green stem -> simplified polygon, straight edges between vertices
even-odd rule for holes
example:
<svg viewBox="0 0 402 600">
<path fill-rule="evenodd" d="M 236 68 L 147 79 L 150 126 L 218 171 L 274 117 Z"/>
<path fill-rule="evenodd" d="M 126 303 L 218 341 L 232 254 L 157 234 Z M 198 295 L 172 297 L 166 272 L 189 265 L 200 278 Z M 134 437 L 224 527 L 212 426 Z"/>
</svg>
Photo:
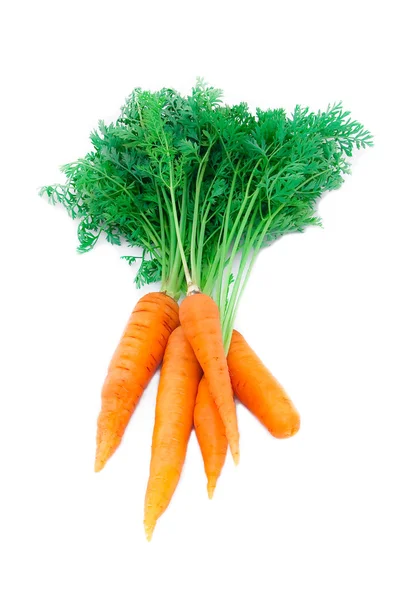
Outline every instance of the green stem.
<svg viewBox="0 0 402 600">
<path fill-rule="evenodd" d="M 153 238 L 151 233 L 147 228 L 147 227 L 143 225 L 144 229 L 148 235 L 149 241 L 144 239 L 141 239 L 142 244 L 151 255 L 159 259 L 161 265 L 162 267 L 162 262 L 161 255 L 158 250 L 158 244 L 156 244 L 154 239 Z M 129 225 L 127 226 L 131 231 L 135 231 L 131 228 Z"/>
<path fill-rule="evenodd" d="M 217 245 L 219 248 L 219 242 L 222 237 L 222 231 L 223 233 L 222 225 L 220 229 L 212 231 L 212 232 L 205 241 L 205 236 L 206 226 L 210 220 L 219 212 L 219 206 L 209 215 L 211 204 L 208 204 L 203 214 L 201 222 L 201 226 L 199 238 L 198 257 L 197 259 L 198 263 L 198 272 L 201 273 L 202 271 L 202 260 L 204 247 L 208 246 L 209 241 L 216 236 L 218 236 L 218 240 Z M 220 253 L 216 252 L 214 264 L 216 270 L 220 259 Z M 211 275 L 212 280 L 214 280 L 215 274 L 215 269 Z M 202 286 L 203 290 L 205 287 L 205 282 Z M 210 269 L 207 270 L 210 272 Z"/>
<path fill-rule="evenodd" d="M 170 285 L 175 291 L 175 297 L 180 295 L 182 284 L 183 275 L 181 257 L 179 246 L 176 242 L 176 249 L 174 255 L 174 257 L 171 262 L 169 271 L 170 273 L 169 277 Z M 184 236 L 187 214 L 187 208 L 188 186 L 185 178 L 183 189 L 180 213 L 180 234 L 182 240 Z M 173 228 L 172 237 L 177 241 Z"/>
<path fill-rule="evenodd" d="M 209 156 L 212 146 L 210 146 L 201 161 L 198 170 L 196 180 L 196 187 L 194 201 L 194 207 L 192 228 L 191 235 L 190 251 L 191 273 L 193 280 L 198 286 L 200 283 L 200 272 L 197 267 L 197 232 L 199 209 L 201 191 L 203 178 L 205 173 Z"/>
<path fill-rule="evenodd" d="M 162 264 L 161 275 L 162 283 L 162 287 L 165 287 L 167 283 L 166 276 L 166 253 L 165 236 L 164 217 L 162 203 L 159 189 L 156 184 L 156 189 L 158 200 L 159 216 L 161 227 L 161 248 Z"/>
<path fill-rule="evenodd" d="M 253 235 L 243 249 L 241 262 L 234 287 L 229 301 L 226 307 L 222 323 L 222 329 L 225 346 L 228 350 L 230 343 L 235 318 L 238 310 L 239 302 L 250 277 L 252 270 L 266 235 L 274 219 L 285 206 L 281 204 L 272 215 L 267 218 L 266 222 L 262 224 Z M 245 277 L 243 278 L 245 268 L 247 264 L 247 259 L 253 247 L 253 254 L 246 273 Z"/>
<path fill-rule="evenodd" d="M 256 164 L 249 178 L 246 188 L 243 200 L 242 202 L 237 216 L 230 234 L 228 240 L 228 246 L 230 246 L 233 240 L 234 236 L 243 214 L 248 199 L 251 186 L 253 180 L 257 169 L 263 159 L 259 159 Z"/>
<path fill-rule="evenodd" d="M 237 169 L 235 169 L 232 181 L 231 187 L 225 212 L 225 216 L 224 220 L 222 240 L 221 245 L 226 250 L 227 246 L 228 233 L 230 216 L 233 197 L 237 178 Z M 221 306 L 222 301 L 222 282 L 226 255 L 226 251 L 225 251 L 220 253 L 219 267 L 221 275 L 218 280 L 217 296 L 218 302 L 218 306 Z"/>
<path fill-rule="evenodd" d="M 256 237 L 252 235 L 257 210 L 256 212 L 255 210 L 251 217 L 244 241 L 242 245 L 243 249 L 241 256 L 241 260 L 239 266 L 238 273 L 235 279 L 234 285 L 232 290 L 231 297 L 234 295 L 237 296 L 238 289 L 240 284 L 243 271 L 247 262 L 248 256 L 253 246 Z M 229 270 L 226 275 L 227 279 L 227 296 L 222 298 L 222 306 L 225 308 L 229 300 L 228 296 L 229 294 L 229 288 L 230 280 L 229 280 L 231 272 Z M 224 312 L 222 308 L 222 313 Z"/>
<path fill-rule="evenodd" d="M 185 254 L 181 238 L 181 234 L 176 204 L 175 193 L 173 178 L 173 167 L 171 164 L 170 169 L 170 193 L 173 212 L 173 218 L 176 235 L 177 239 L 177 243 L 179 250 L 182 262 L 185 277 L 187 285 L 189 288 L 193 283 L 197 283 L 192 281 Z"/>
<path fill-rule="evenodd" d="M 213 294 L 214 287 L 218 278 L 222 276 L 219 269 L 220 261 L 220 252 L 217 252 L 215 256 L 214 260 L 208 270 L 208 276 L 204 284 L 203 289 L 204 293 L 212 296 Z M 223 269 L 224 270 L 226 269 L 229 261 L 226 257 Z"/>
<path fill-rule="evenodd" d="M 246 274 L 243 279 L 244 270 L 241 274 L 243 281 L 239 289 L 236 293 L 236 299 L 234 305 L 229 305 L 227 313 L 225 316 L 225 321 L 222 327 L 222 332 L 226 354 L 228 352 L 230 345 L 233 330 L 234 326 L 234 322 L 237 314 L 239 303 L 249 279 L 258 254 L 258 250 L 254 250 L 252 258 L 249 263 L 248 268 Z"/>
<path fill-rule="evenodd" d="M 248 206 L 244 217 L 242 222 L 240 226 L 235 240 L 233 244 L 229 261 L 229 267 L 228 265 L 229 275 L 232 270 L 234 260 L 237 254 L 244 231 L 253 208 L 261 188 L 257 188 L 253 194 L 250 201 Z M 227 276 L 223 291 L 223 298 L 227 298 L 229 289 L 229 279 Z"/>
<path fill-rule="evenodd" d="M 226 301 L 227 306 L 221 307 L 221 315 L 222 333 L 225 352 L 227 354 L 229 349 L 231 338 L 235 313 L 232 303 L 232 299 L 237 297 L 245 269 L 247 265 L 249 251 L 242 252 L 241 260 L 230 299 L 230 301 Z"/>
<path fill-rule="evenodd" d="M 165 147 L 169 158 L 169 183 L 168 188 L 170 192 L 171 208 L 172 206 L 174 227 L 176 232 L 177 244 L 180 254 L 186 282 L 188 288 L 196 282 L 192 281 L 185 254 L 181 237 L 181 229 L 179 221 L 175 196 L 174 173 L 174 168 L 171 149 L 168 142 L 165 131 L 162 129 L 161 136 L 158 130 L 158 136 L 161 142 Z M 162 182 L 164 179 L 161 172 Z"/>
<path fill-rule="evenodd" d="M 202 261 L 204 244 L 205 232 L 207 221 L 208 214 L 210 209 L 211 204 L 207 204 L 207 206 L 202 216 L 201 221 L 201 225 L 199 235 L 197 255 L 197 273 L 202 274 Z"/>
</svg>

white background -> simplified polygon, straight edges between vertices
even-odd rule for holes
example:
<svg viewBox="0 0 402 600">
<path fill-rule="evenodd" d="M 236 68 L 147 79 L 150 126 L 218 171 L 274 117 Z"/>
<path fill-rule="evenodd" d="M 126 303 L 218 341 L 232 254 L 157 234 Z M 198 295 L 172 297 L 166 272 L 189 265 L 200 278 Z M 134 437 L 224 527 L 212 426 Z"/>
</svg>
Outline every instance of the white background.
<svg viewBox="0 0 402 600">
<path fill-rule="evenodd" d="M 36 2 L 6 2 L 1 10 L 1 283 L 0 507 L 0 597 L 4 600 L 208 599 L 341 600 L 402 598 L 401 383 L 401 119 L 400 68 L 396 2 L 163 2 Z M 166 85 L 188 93 L 198 74 L 224 90 L 227 102 L 246 100 L 252 105 L 293 108 L 297 102 L 317 110 L 338 99 L 375 134 L 375 147 L 359 154 L 343 188 L 324 197 L 318 208 L 325 227 L 285 238 L 261 254 L 241 305 L 237 326 L 289 392 L 302 414 L 302 429 L 293 440 L 276 441 L 240 406 L 241 464 L 237 469 L 228 461 L 212 502 L 207 498 L 203 466 L 194 435 L 191 439 L 184 472 L 171 506 L 159 522 L 151 545 L 146 542 L 142 526 L 143 498 L 147 479 L 157 379 L 150 385 L 129 426 L 123 444 L 102 473 L 93 474 L 94 442 L 100 390 L 108 361 L 139 294 L 132 283 L 133 270 L 119 258 L 122 250 L 103 243 L 84 257 L 76 254 L 76 225 L 61 208 L 52 207 L 37 196 L 37 187 L 61 180 L 57 166 L 83 155 L 89 148 L 88 134 L 100 118 L 113 119 L 133 86 L 156 89 Z"/>
</svg>

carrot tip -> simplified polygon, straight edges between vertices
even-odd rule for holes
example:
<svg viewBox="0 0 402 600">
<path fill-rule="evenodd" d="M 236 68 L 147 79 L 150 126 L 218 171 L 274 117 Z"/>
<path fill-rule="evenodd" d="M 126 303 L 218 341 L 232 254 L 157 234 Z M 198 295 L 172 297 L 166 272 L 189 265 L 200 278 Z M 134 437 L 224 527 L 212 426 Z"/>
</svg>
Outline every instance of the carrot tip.
<svg viewBox="0 0 402 600">
<path fill-rule="evenodd" d="M 234 463 L 236 466 L 238 465 L 240 460 L 240 456 L 239 451 L 233 451 L 231 448 L 231 452 L 233 459 Z"/>
<path fill-rule="evenodd" d="M 120 439 L 114 435 L 107 434 L 98 444 L 96 452 L 95 465 L 95 472 L 101 471 L 120 443 Z"/>
<path fill-rule="evenodd" d="M 208 478 L 207 488 L 209 500 L 210 499 L 214 498 L 213 497 L 217 482 L 217 478 L 215 477 L 212 477 Z"/>
<path fill-rule="evenodd" d="M 153 533 L 156 523 L 157 522 L 155 522 L 151 524 L 144 521 L 144 525 L 146 537 L 149 542 L 152 540 Z"/>
<path fill-rule="evenodd" d="M 99 472 L 104 468 L 106 461 L 102 461 L 98 456 L 95 461 L 95 465 L 94 469 L 95 473 Z"/>
<path fill-rule="evenodd" d="M 109 454 L 104 447 L 101 446 L 98 450 L 96 454 L 95 462 L 95 466 L 94 468 L 95 472 L 100 472 L 104 467 L 109 457 Z"/>
<path fill-rule="evenodd" d="M 278 439 L 285 439 L 289 438 L 293 436 L 299 431 L 300 427 L 300 421 L 297 422 L 297 423 L 287 429 L 282 429 L 278 431 L 272 431 L 270 430 L 271 435 Z"/>
</svg>

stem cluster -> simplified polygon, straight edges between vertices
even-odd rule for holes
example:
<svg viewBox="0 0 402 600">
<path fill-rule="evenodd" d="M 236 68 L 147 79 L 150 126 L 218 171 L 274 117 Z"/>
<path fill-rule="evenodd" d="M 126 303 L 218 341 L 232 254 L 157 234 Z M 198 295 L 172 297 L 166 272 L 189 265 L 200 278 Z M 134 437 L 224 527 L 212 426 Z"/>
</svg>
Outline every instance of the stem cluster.
<svg viewBox="0 0 402 600">
<path fill-rule="evenodd" d="M 250 112 L 246 104 L 227 106 L 221 103 L 221 92 L 199 80 L 189 96 L 185 97 L 168 88 L 153 93 L 136 89 L 127 100 L 117 121 L 107 126 L 101 122 L 98 130 L 91 135 L 93 149 L 86 157 L 63 167 L 67 180 L 66 184 L 42 188 L 49 197 L 65 205 L 72 217 L 81 219 L 78 229 L 81 252 L 91 249 L 103 233 L 111 244 L 125 242 L 142 250 L 142 259 L 136 277 L 137 286 L 161 280 L 161 288 L 176 299 L 191 285 L 214 297 L 220 308 L 224 342 L 228 348 L 239 301 L 260 249 L 287 233 L 301 231 L 307 226 L 320 223 L 315 214 L 316 203 L 323 192 L 339 187 L 349 169 L 348 159 L 354 149 L 371 145 L 371 135 L 338 104 L 316 113 L 298 106 L 290 117 L 282 109 Z M 236 256 L 240 265 L 235 273 Z"/>
</svg>

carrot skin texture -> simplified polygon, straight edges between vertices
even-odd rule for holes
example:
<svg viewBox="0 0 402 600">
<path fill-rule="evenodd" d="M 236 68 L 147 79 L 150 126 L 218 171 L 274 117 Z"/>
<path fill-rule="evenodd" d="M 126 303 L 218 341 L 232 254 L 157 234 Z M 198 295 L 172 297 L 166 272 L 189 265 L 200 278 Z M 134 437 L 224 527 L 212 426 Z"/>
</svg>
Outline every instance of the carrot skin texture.
<svg viewBox="0 0 402 600">
<path fill-rule="evenodd" d="M 170 296 L 161 292 L 152 292 L 143 296 L 138 302 L 133 311 L 120 341 L 110 363 L 107 376 L 102 389 L 102 401 L 101 410 L 98 418 L 97 445 L 95 464 L 95 472 L 100 471 L 118 447 L 131 416 L 138 403 L 143 392 L 161 362 L 170 334 L 179 324 L 178 305 Z"/>
<path fill-rule="evenodd" d="M 234 392 L 238 398 L 260 421 L 275 438 L 287 438 L 296 434 L 300 426 L 300 416 L 286 392 L 254 352 L 240 333 L 234 329 L 228 355 L 228 364 Z"/>
<path fill-rule="evenodd" d="M 205 472 L 207 477 L 207 489 L 209 498 L 212 498 L 219 477 L 225 462 L 228 444 L 225 433 L 225 429 L 217 408 L 209 392 L 208 385 L 204 376 L 200 382 L 198 389 L 194 412 L 194 427 L 203 458 Z"/>
<path fill-rule="evenodd" d="M 226 435 L 234 461 L 237 465 L 239 458 L 239 435 L 236 411 L 230 377 L 223 344 L 220 322 L 219 310 L 217 305 L 212 298 L 202 293 L 196 293 L 185 298 L 181 304 L 179 310 L 180 322 L 186 335 L 203 370 L 211 396 L 217 406 L 220 415 L 225 427 Z"/>
<path fill-rule="evenodd" d="M 191 347 L 187 340 L 180 326 L 170 336 L 163 360 L 156 404 L 149 479 L 145 497 L 144 518 L 144 524 L 147 540 L 151 539 L 156 522 L 166 509 L 170 502 L 179 481 L 186 454 L 188 442 L 192 428 L 195 401 L 199 382 L 202 375 L 202 371 Z"/>
</svg>

